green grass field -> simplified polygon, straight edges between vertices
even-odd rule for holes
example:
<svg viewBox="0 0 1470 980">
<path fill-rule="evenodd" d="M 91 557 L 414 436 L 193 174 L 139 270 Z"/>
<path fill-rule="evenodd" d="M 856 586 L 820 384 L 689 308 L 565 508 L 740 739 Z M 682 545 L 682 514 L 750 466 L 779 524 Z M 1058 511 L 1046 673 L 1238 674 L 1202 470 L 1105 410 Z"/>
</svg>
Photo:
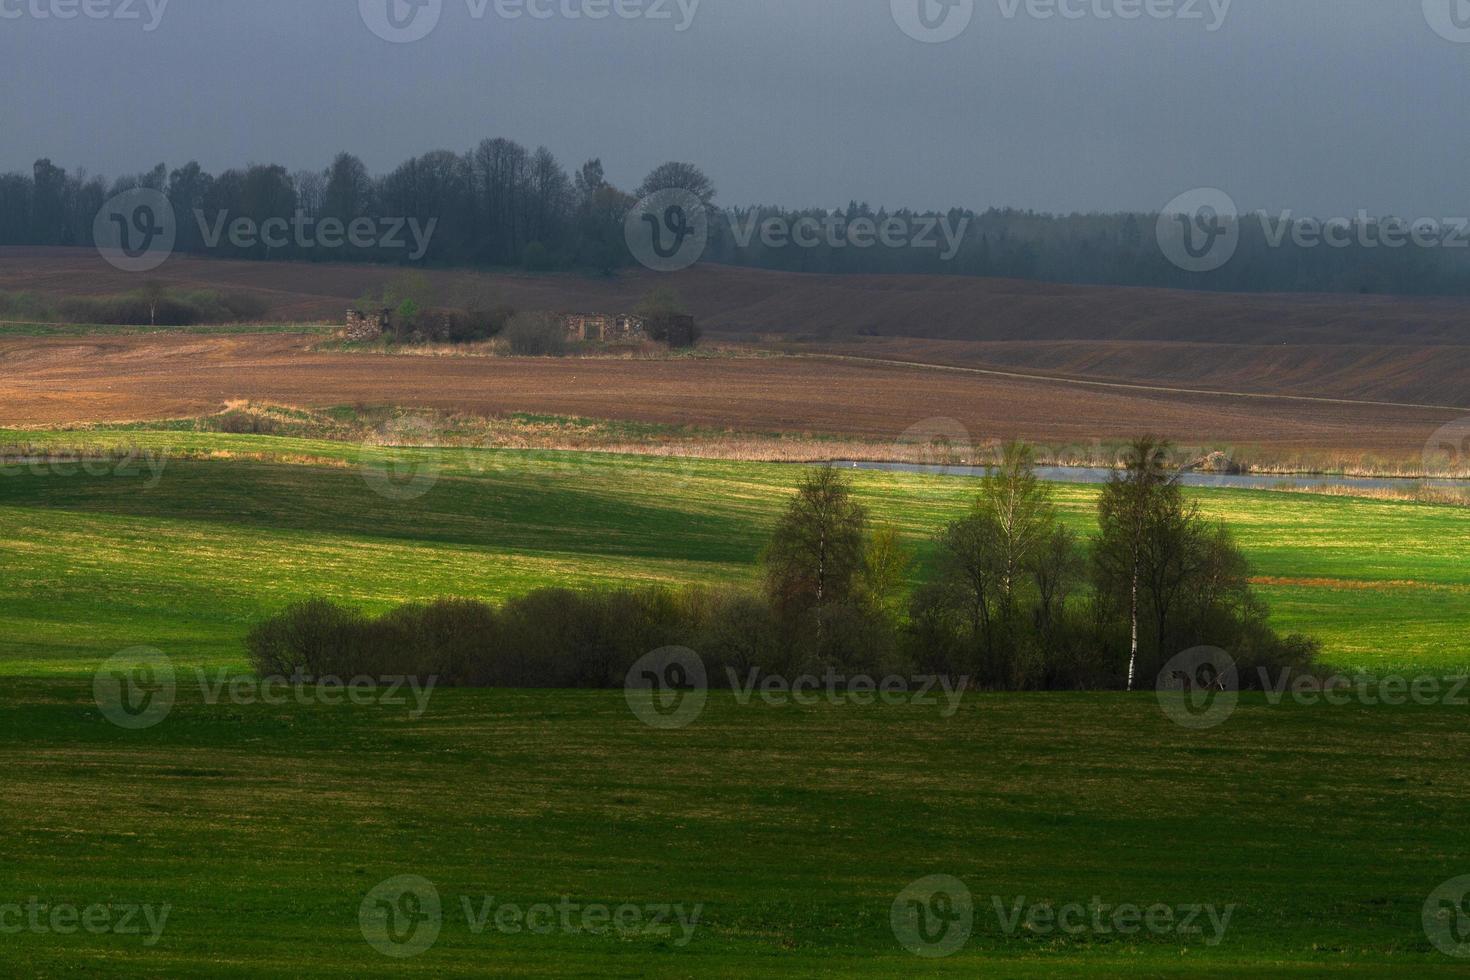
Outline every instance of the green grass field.
<svg viewBox="0 0 1470 980">
<path fill-rule="evenodd" d="M 1452 976 L 1466 965 L 1435 950 L 1420 918 L 1432 889 L 1470 870 L 1470 730 L 1465 707 L 1271 704 L 1252 694 L 1222 727 L 1190 732 L 1168 721 L 1153 695 L 969 695 L 951 718 L 926 705 L 775 707 L 716 692 L 695 724 L 669 732 L 642 725 L 618 692 L 435 691 L 422 717 L 396 705 L 206 703 L 195 668 L 244 669 L 241 637 L 253 621 L 304 595 L 322 593 L 372 609 L 446 594 L 498 598 L 544 584 L 753 582 L 762 538 L 799 474 L 789 466 L 564 453 L 370 449 L 333 442 L 187 432 L 93 431 L 84 441 L 192 457 L 77 466 L 11 464 L 0 476 L 0 669 L 7 691 L 0 717 L 0 968 L 9 975 L 836 976 Z M 1281 627 L 1319 635 L 1335 666 L 1450 673 L 1469 665 L 1470 522 L 1454 507 L 1263 492 L 1192 491 L 1203 507 L 1236 527 Z M 554 929 L 547 935 L 472 930 L 461 903 L 476 911 L 491 903 L 701 907 L 693 938 Z M 1079 933 L 1003 927 L 1000 907 L 1084 904 L 1232 908 L 1224 935 Z M 178 703 L 158 726 L 131 732 L 108 722 L 93 699 L 92 671 L 108 655 L 140 644 L 165 650 L 179 669 Z M 889 911 L 906 885 L 933 874 L 962 880 L 975 900 L 974 934 L 953 957 L 922 960 L 901 948 Z M 365 941 L 358 910 L 377 884 L 404 874 L 429 879 L 443 902 L 442 930 L 433 946 L 411 960 L 386 959 Z M 854 472 L 861 499 L 925 555 L 933 530 L 966 508 L 973 481 Z M 170 906 L 160 938 L 27 928 L 13 929 L 33 895 L 50 906 Z M 1063 486 L 1056 493 L 1069 522 L 1090 528 L 1096 488 Z M 69 444 L 77 433 L 0 433 L 0 443 Z M 392 499 L 416 475 L 423 496 Z"/>
<path fill-rule="evenodd" d="M 635 720 L 618 692 L 438 692 L 417 722 L 395 707 L 209 706 L 190 693 L 158 727 L 127 733 L 100 719 L 88 687 L 53 679 L 11 683 L 5 720 L 6 775 L 0 786 L 0 904 L 40 896 L 52 903 L 172 906 L 161 940 L 145 948 L 142 936 L 7 934 L 0 957 L 10 975 L 242 975 L 797 976 L 1452 976 L 1465 967 L 1431 947 L 1419 917 L 1431 889 L 1470 869 L 1470 774 L 1461 762 L 1470 745 L 1463 709 L 1269 707 L 1252 697 L 1223 728 L 1191 734 L 1171 725 L 1148 695 L 975 696 L 948 720 L 923 706 L 778 708 L 717 696 L 693 726 L 657 732 Z M 704 906 L 692 941 L 680 948 L 667 936 L 472 933 L 460 902 L 548 903 Z M 993 908 L 1025 902 L 1234 907 L 1227 931 L 1213 947 L 1204 936 L 1006 933 Z M 970 942 L 950 959 L 922 960 L 902 950 L 888 921 L 891 903 L 911 881 L 937 873 L 964 881 L 978 909 Z M 368 946 L 359 927 L 359 904 L 380 881 L 409 873 L 429 879 L 443 900 L 444 926 L 435 946 L 412 960 L 386 960 Z"/>
<path fill-rule="evenodd" d="M 379 611 L 399 602 L 451 595 L 499 598 L 548 584 L 753 582 L 764 536 L 799 475 L 793 466 L 549 452 L 370 449 L 338 442 L 186 432 L 99 431 L 84 433 L 0 433 L 0 443 L 130 445 L 144 453 L 127 466 L 70 467 L 10 465 L 0 477 L 0 550 L 7 597 L 0 634 L 0 667 L 13 674 L 85 671 L 116 650 L 139 644 L 158 646 L 190 663 L 243 665 L 241 639 L 252 622 L 303 596 L 321 593 Z M 1231 490 L 1196 490 L 1191 496 L 1237 531 L 1280 628 L 1321 637 L 1327 662 L 1342 669 L 1458 671 L 1470 665 L 1470 522 L 1461 508 L 1389 501 Z M 857 472 L 853 482 L 877 521 L 894 524 L 922 557 L 935 530 L 967 508 L 975 484 L 967 479 Z M 1086 534 L 1093 527 L 1096 487 L 1057 486 L 1056 497 L 1068 520 Z M 418 473 L 428 491 L 413 499 L 390 499 L 364 476 Z M 149 460 L 166 447 L 173 453 L 220 458 Z"/>
</svg>

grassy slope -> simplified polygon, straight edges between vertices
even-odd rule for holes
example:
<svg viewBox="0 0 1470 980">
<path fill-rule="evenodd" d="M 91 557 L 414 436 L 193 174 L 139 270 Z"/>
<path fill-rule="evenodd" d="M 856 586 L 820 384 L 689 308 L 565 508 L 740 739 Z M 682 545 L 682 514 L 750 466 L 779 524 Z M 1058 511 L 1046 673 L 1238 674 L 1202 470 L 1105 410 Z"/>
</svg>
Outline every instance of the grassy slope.
<svg viewBox="0 0 1470 980">
<path fill-rule="evenodd" d="M 158 646 L 186 662 L 239 665 L 241 635 L 261 615 L 305 594 L 321 592 L 373 608 L 448 594 L 499 597 L 549 583 L 750 582 L 765 531 L 797 476 L 792 467 L 583 454 L 455 450 L 382 450 L 290 439 L 185 433 L 96 433 L 86 435 L 88 443 L 121 442 L 236 458 L 169 462 L 157 484 L 144 466 L 132 475 L 89 476 L 12 467 L 0 480 L 0 572 L 5 588 L 0 666 L 10 673 L 84 670 L 118 649 L 139 644 Z M 1405 503 L 1236 491 L 1196 491 L 1206 511 L 1231 523 L 1255 564 L 1280 626 L 1321 636 L 1334 665 L 1383 669 L 1458 668 L 1470 663 L 1462 626 L 1470 617 L 1470 525 L 1462 510 Z M 896 524 L 923 553 L 934 529 L 963 511 L 974 486 L 962 479 L 855 472 L 853 479 L 878 520 Z M 421 499 L 397 503 L 375 493 L 363 478 L 361 463 L 385 467 L 394 461 L 433 470 L 438 480 Z M 1082 530 L 1091 527 L 1095 487 L 1057 487 L 1066 517 Z M 74 440 L 76 436 L 24 433 L 24 441 Z M 259 462 L 256 453 L 294 461 Z"/>
</svg>

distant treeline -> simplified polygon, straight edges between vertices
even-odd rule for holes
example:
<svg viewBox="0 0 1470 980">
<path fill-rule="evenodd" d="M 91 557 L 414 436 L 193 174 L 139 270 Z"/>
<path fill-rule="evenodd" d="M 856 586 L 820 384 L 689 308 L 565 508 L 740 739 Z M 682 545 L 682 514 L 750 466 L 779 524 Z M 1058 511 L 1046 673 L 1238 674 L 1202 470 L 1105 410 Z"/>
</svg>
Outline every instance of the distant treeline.
<svg viewBox="0 0 1470 980">
<path fill-rule="evenodd" d="M 420 263 L 429 265 L 611 272 L 635 262 L 624 238 L 624 219 L 634 204 L 648 193 L 669 188 L 689 189 L 709 205 L 712 217 L 705 261 L 796 272 L 952 274 L 1059 282 L 1258 292 L 1282 291 L 1470 295 L 1470 236 L 1452 225 L 1426 243 L 1383 244 L 1380 223 L 1357 224 L 1330 244 L 1311 234 L 1304 245 L 1293 233 L 1303 216 L 1241 219 L 1239 244 L 1230 262 L 1210 273 L 1188 273 L 1165 258 L 1154 236 L 1158 214 L 1131 213 L 1057 215 L 1007 209 L 924 212 L 882 209 L 854 202 L 841 210 L 721 207 L 710 180 L 691 163 L 664 164 L 627 192 L 608 183 L 601 160 L 592 159 L 570 174 L 546 147 L 532 151 L 508 139 L 489 139 L 467 152 L 435 151 L 410 159 L 386 175 L 372 175 L 356 156 L 341 153 L 327 169 L 290 172 L 280 165 L 260 164 L 209 175 L 197 163 L 109 180 L 38 161 L 30 173 L 0 174 L 0 245 L 91 246 L 94 220 L 107 199 L 142 186 L 168 195 L 178 219 L 177 252 L 251 259 Z M 351 222 L 368 217 L 378 229 L 371 246 L 291 240 L 281 247 L 220 237 L 221 221 L 241 218 L 260 226 L 270 219 Z M 864 218 L 878 227 L 895 218 L 908 231 L 858 247 L 846 231 Z M 388 235 L 393 220 L 433 229 L 426 248 L 410 234 Z M 801 244 L 759 230 L 769 218 L 788 229 L 802 227 Z"/>
</svg>

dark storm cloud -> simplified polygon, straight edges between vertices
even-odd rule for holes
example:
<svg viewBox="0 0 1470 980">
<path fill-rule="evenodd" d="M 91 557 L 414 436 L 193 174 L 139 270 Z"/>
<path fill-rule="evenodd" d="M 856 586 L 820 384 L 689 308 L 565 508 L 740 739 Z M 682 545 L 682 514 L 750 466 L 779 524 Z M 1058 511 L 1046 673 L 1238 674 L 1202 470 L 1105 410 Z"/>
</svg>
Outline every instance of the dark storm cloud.
<svg viewBox="0 0 1470 980">
<path fill-rule="evenodd" d="M 0 63 L 8 80 L 0 121 L 0 169 L 27 169 L 36 156 L 110 175 L 198 158 L 209 170 L 256 161 L 319 169 L 339 150 L 355 151 L 378 173 L 430 148 L 464 149 L 494 134 L 549 147 L 570 167 L 599 154 L 613 179 L 627 186 L 669 157 L 697 161 L 716 179 L 723 203 L 843 204 L 850 199 L 919 206 L 1008 204 L 1047 210 L 1156 209 L 1187 188 L 1218 185 L 1245 207 L 1289 208 L 1326 215 L 1369 211 L 1432 216 L 1470 215 L 1463 106 L 1470 87 L 1470 49 L 1452 0 L 979 0 L 922 0 L 893 0 L 443 0 L 434 29 L 411 43 L 389 43 L 378 33 L 355 0 L 0 0 Z M 955 27 L 945 16 L 970 16 L 954 39 L 930 44 L 909 35 Z M 400 25 L 422 10 L 397 0 Z"/>
</svg>

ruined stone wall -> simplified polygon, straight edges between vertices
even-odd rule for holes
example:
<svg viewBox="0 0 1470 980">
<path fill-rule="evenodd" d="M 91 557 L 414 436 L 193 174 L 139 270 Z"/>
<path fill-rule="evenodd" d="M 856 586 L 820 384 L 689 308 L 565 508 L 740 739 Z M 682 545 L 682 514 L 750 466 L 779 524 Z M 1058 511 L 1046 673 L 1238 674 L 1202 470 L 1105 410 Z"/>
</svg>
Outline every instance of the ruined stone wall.
<svg viewBox="0 0 1470 980">
<path fill-rule="evenodd" d="M 347 311 L 344 335 L 348 341 L 365 341 L 379 338 L 390 326 L 390 311 L 364 312 L 353 309 Z"/>
</svg>

